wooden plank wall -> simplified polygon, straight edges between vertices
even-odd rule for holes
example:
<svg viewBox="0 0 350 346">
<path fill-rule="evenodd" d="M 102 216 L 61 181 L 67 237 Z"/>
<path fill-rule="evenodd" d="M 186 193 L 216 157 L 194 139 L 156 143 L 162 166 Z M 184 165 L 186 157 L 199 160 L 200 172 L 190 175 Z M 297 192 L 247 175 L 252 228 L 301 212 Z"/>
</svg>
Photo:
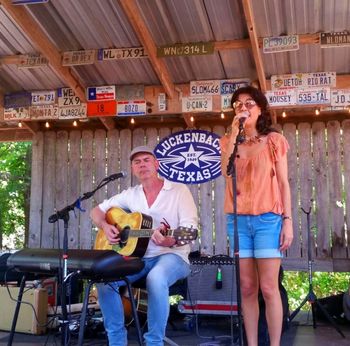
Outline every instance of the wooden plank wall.
<svg viewBox="0 0 350 346">
<path fill-rule="evenodd" d="M 55 211 L 73 203 L 86 192 L 92 191 L 103 178 L 111 174 L 122 170 L 128 173 L 127 177 L 110 183 L 95 194 L 94 198 L 81 201 L 81 209 L 70 213 L 68 232 L 68 247 L 88 249 L 92 247 L 96 231 L 92 225 L 88 212 L 100 201 L 135 183 L 131 176 L 128 156 L 131 148 L 138 145 L 147 144 L 153 147 L 163 138 L 182 129 L 150 128 L 132 130 L 126 129 L 122 130 L 70 131 L 49 131 L 37 133 L 33 142 L 31 201 L 29 247 L 33 248 L 40 247 L 50 248 L 62 246 L 63 222 L 52 224 L 48 222 L 48 217 Z M 283 260 L 285 269 L 296 270 L 307 270 L 308 262 L 308 236 L 310 235 L 311 252 L 315 270 L 330 271 L 349 271 L 350 265 L 349 225 L 350 205 L 350 155 L 346 153 L 350 146 L 350 120 L 346 120 L 341 123 L 337 121 L 293 124 L 286 124 L 280 129 L 288 140 L 290 147 L 288 158 L 289 174 L 292 196 L 295 241 Z M 220 177 L 214 181 L 199 185 L 191 185 L 190 189 L 198 206 L 200 219 L 200 238 L 192 248 L 207 255 L 228 254 L 228 248 L 223 210 L 224 180 Z M 221 125 L 213 128 L 202 128 L 222 135 L 226 130 Z M 307 214 L 310 210 L 310 231 L 308 231 Z"/>
</svg>

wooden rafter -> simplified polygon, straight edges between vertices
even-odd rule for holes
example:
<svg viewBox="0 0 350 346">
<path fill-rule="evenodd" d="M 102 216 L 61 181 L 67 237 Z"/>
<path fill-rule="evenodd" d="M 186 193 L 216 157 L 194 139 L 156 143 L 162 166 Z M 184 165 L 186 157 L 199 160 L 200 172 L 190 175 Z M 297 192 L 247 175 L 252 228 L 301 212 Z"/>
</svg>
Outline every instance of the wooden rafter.
<svg viewBox="0 0 350 346">
<path fill-rule="evenodd" d="M 214 50 L 217 51 L 239 49 L 246 49 L 251 48 L 251 43 L 250 39 L 234 39 L 236 40 L 214 41 Z M 6 56 L 0 56 L 0 64 L 5 65 L 19 65 L 24 59 L 25 55 L 8 55 Z M 299 45 L 314 44 L 318 44 L 320 40 L 320 36 L 319 32 L 314 34 L 303 34 L 299 35 Z M 258 37 L 259 48 L 262 48 L 263 44 L 263 37 Z"/>
<path fill-rule="evenodd" d="M 22 122 L 22 124 L 23 128 L 28 130 L 32 133 L 34 134 L 38 131 L 39 131 L 40 126 L 39 125 L 37 122 L 31 122 L 25 121 L 27 122 Z"/>
<path fill-rule="evenodd" d="M 159 59 L 157 56 L 157 48 L 151 35 L 151 34 L 143 20 L 138 6 L 137 5 L 135 0 L 120 0 L 120 3 L 123 9 L 138 37 L 141 43 L 145 48 L 149 56 L 149 59 L 160 81 L 163 86 L 166 93 L 171 100 L 175 97 L 175 91 L 173 82 L 172 82 L 170 74 L 163 60 Z"/>
<path fill-rule="evenodd" d="M 218 41 L 214 42 L 214 50 L 218 51 L 235 49 L 250 48 L 251 44 L 249 39 L 235 39 L 237 40 L 232 40 Z M 9 55 L 5 56 L 0 56 L 0 63 L 4 65 L 18 65 L 24 60 L 25 56 L 26 55 Z M 262 44 L 262 39 L 259 39 L 259 44 Z"/>
<path fill-rule="evenodd" d="M 100 118 L 100 120 L 103 124 L 107 130 L 111 130 L 115 128 L 115 123 L 113 118 L 109 117 L 104 117 Z"/>
<path fill-rule="evenodd" d="M 264 70 L 262 59 L 259 46 L 259 42 L 255 25 L 253 12 L 251 0 L 243 0 L 243 6 L 245 18 L 248 30 L 251 43 L 251 46 L 256 67 L 258 78 L 260 85 L 261 90 L 265 92 L 267 90 L 265 73 Z"/>
</svg>

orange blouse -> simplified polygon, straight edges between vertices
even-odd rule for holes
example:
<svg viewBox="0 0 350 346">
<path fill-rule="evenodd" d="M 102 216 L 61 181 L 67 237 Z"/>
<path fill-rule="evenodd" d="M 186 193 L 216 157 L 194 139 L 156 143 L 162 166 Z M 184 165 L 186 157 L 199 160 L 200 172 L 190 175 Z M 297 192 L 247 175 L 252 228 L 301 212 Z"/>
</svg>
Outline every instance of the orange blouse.
<svg viewBox="0 0 350 346">
<path fill-rule="evenodd" d="M 272 132 L 267 135 L 266 145 L 255 156 L 248 158 L 243 158 L 237 157 L 235 161 L 237 181 L 237 214 L 244 214 L 257 215 L 269 212 L 279 214 L 283 214 L 283 205 L 277 179 L 275 164 L 282 157 L 286 154 L 289 148 L 288 142 L 284 136 L 276 132 Z M 232 178 L 224 173 L 226 182 L 225 191 L 224 209 L 225 213 L 233 213 L 233 197 Z M 228 136 L 223 136 L 220 141 L 221 151 L 225 152 L 228 140 Z"/>
</svg>

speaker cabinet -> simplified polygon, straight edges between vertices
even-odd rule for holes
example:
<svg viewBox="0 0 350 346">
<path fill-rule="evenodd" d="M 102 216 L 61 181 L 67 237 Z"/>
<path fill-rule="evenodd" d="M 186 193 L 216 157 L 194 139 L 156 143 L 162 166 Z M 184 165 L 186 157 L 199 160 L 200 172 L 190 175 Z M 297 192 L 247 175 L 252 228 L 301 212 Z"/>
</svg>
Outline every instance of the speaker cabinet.
<svg viewBox="0 0 350 346">
<path fill-rule="evenodd" d="M 25 289 L 22 299 L 22 302 L 27 302 L 33 305 L 35 311 L 38 318 L 38 322 L 31 306 L 27 304 L 21 304 L 15 332 L 19 332 L 31 334 L 44 334 L 46 330 L 45 326 L 47 319 L 47 315 L 48 295 L 46 289 L 39 288 L 37 289 Z M 16 306 L 16 302 L 10 299 L 10 297 L 7 288 L 3 286 L 4 287 L 0 287 L 0 304 L 1 308 L 0 329 L 6 331 L 11 331 L 12 322 Z M 19 287 L 9 287 L 12 298 L 17 300 L 19 291 Z"/>
<path fill-rule="evenodd" d="M 237 296 L 234 261 L 231 257 L 221 255 L 210 258 L 202 258 L 191 261 L 191 272 L 187 279 L 188 281 L 188 291 L 186 299 L 179 302 L 178 308 L 181 313 L 195 314 L 230 315 L 237 315 Z"/>
</svg>

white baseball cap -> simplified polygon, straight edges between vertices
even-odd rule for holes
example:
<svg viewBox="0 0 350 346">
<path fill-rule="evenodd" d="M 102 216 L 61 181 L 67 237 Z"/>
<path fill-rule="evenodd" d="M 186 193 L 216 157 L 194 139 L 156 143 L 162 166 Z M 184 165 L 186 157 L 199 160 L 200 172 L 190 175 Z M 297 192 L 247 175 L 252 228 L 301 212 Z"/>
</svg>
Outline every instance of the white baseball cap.
<svg viewBox="0 0 350 346">
<path fill-rule="evenodd" d="M 138 146 L 134 148 L 133 149 L 131 152 L 129 157 L 131 161 L 136 154 L 141 153 L 148 153 L 154 156 L 155 158 L 155 155 L 153 151 L 150 147 L 146 146 Z"/>
</svg>

